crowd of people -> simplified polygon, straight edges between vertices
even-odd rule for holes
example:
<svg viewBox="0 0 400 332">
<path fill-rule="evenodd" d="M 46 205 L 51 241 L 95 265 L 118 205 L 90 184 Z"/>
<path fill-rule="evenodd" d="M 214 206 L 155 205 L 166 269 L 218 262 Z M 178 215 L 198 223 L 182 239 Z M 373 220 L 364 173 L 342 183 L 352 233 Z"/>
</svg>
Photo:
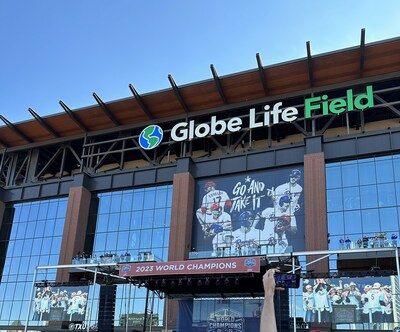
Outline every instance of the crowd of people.
<svg viewBox="0 0 400 332">
<path fill-rule="evenodd" d="M 340 250 L 348 249 L 365 248 L 382 248 L 393 247 L 397 248 L 398 234 L 392 233 L 389 239 L 386 233 L 377 233 L 373 236 L 365 236 L 362 238 L 360 238 L 355 242 L 349 237 L 339 239 Z"/>
<path fill-rule="evenodd" d="M 136 256 L 132 256 L 129 252 L 119 254 L 113 253 L 105 253 L 102 255 L 97 256 L 96 254 L 90 255 L 92 254 L 80 253 L 80 252 L 72 258 L 72 264 L 80 264 L 115 263 L 135 262 L 142 261 L 154 261 L 154 255 L 150 252 L 138 252 Z"/>
<path fill-rule="evenodd" d="M 35 321 L 48 321 L 52 320 L 63 321 L 83 321 L 85 315 L 88 298 L 88 293 L 81 290 L 70 291 L 57 289 L 56 292 L 49 285 L 48 287 L 38 288 L 35 295 L 34 302 L 34 312 L 32 320 Z"/>
<path fill-rule="evenodd" d="M 204 187 L 206 193 L 202 199 L 201 207 L 196 212 L 196 217 L 201 226 L 205 239 L 211 239 L 213 256 L 236 256 L 272 253 L 284 253 L 289 245 L 287 236 L 289 232 L 294 234 L 297 230 L 297 226 L 295 214 L 300 208 L 299 199 L 303 189 L 298 182 L 302 176 L 300 170 L 294 168 L 289 175 L 289 181 L 274 188 L 267 189 L 265 193 L 272 205 L 259 211 L 247 210 L 241 212 L 236 220 L 232 220 L 230 209 L 232 202 L 227 192 L 216 188 L 217 184 L 213 181 L 208 181 Z"/>
<path fill-rule="evenodd" d="M 392 290 L 390 285 L 382 285 L 378 282 L 364 285 L 362 289 L 354 282 L 344 283 L 340 279 L 338 285 L 332 284 L 329 279 L 316 279 L 312 282 L 306 279 L 303 285 L 303 299 L 304 321 L 309 322 L 332 322 L 333 305 L 351 305 L 355 306 L 356 312 L 355 323 L 393 323 L 392 302 Z"/>
</svg>

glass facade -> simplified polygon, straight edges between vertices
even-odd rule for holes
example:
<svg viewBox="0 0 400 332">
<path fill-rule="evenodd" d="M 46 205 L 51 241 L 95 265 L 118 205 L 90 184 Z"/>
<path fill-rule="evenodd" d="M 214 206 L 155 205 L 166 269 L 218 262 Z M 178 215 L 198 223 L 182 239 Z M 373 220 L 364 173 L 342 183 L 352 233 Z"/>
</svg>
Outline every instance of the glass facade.
<svg viewBox="0 0 400 332">
<path fill-rule="evenodd" d="M 400 155 L 393 155 L 332 163 L 326 165 L 327 203 L 328 221 L 328 231 L 330 235 L 330 249 L 339 249 L 343 248 L 343 241 L 349 241 L 344 245 L 351 248 L 358 247 L 357 241 L 364 238 L 369 240 L 368 247 L 375 246 L 392 246 L 392 235 L 398 236 L 399 228 L 400 198 Z"/>
<path fill-rule="evenodd" d="M 167 261 L 170 229 L 170 221 L 172 198 L 172 185 L 162 186 L 98 194 L 99 203 L 92 255 L 98 257 L 108 254 L 120 256 L 129 253 L 133 260 L 137 260 L 137 256 L 143 253 L 151 253 L 156 261 Z M 116 292 L 115 321 L 116 326 L 125 324 L 125 315 L 129 307 L 129 317 L 144 315 L 146 299 L 146 288 L 126 285 L 118 285 Z M 163 315 L 164 301 L 150 294 L 149 299 L 149 307 L 154 314 L 153 319 L 154 325 L 161 325 L 163 321 Z M 94 297 L 98 300 L 98 293 Z M 97 308 L 96 303 L 92 308 Z M 100 292 L 97 287 L 96 293 Z M 97 312 L 92 318 L 97 316 Z"/>
<path fill-rule="evenodd" d="M 0 293 L 0 325 L 10 324 L 19 325 L 18 322 L 25 322 L 35 266 L 57 265 L 60 251 L 67 205 L 67 198 L 42 201 L 17 204 L 6 209 L 6 214 L 11 218 L 5 218 L 1 229 L 0 258 L 4 265 L 1 278 Z M 42 271 L 37 274 L 37 280 L 55 280 L 56 274 L 55 270 Z"/>
</svg>

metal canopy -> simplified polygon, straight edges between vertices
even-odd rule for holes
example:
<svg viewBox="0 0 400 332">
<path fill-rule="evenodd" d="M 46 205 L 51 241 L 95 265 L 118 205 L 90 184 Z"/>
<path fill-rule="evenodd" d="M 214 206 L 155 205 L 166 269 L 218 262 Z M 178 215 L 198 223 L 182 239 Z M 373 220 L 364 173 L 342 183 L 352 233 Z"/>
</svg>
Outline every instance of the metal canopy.
<svg viewBox="0 0 400 332">
<path fill-rule="evenodd" d="M 140 96 L 133 87 L 129 85 L 134 97 L 108 102 L 97 100 L 95 105 L 72 111 L 62 101 L 60 104 L 66 113 L 61 113 L 45 117 L 43 121 L 64 139 L 70 138 L 87 133 L 95 135 L 105 130 L 112 132 L 146 126 L 153 119 L 160 121 L 200 115 L 206 112 L 215 114 L 261 103 L 295 96 L 303 98 L 313 93 L 335 90 L 341 87 L 370 84 L 400 77 L 400 38 L 365 45 L 365 31 L 362 29 L 360 45 L 347 49 L 311 56 L 310 42 L 307 42 L 307 57 L 301 59 L 264 67 L 261 62 L 261 56 L 257 55 L 257 68 L 242 72 L 220 77 L 212 70 L 213 78 L 178 87 L 171 75 L 167 76 L 171 85 L 169 89 L 153 92 Z M 33 124 L 39 122 L 35 119 L 13 125 L 22 133 L 28 133 L 32 143 L 44 145 L 57 138 L 49 130 L 47 136 Z M 11 135 L 8 127 L 0 127 L 0 139 L 4 146 L 24 148 L 30 142 L 18 135 Z M 103 122 L 104 109 L 108 110 L 109 123 Z M 75 122 L 65 121 L 67 116 Z"/>
<path fill-rule="evenodd" d="M 108 118 L 116 125 L 114 126 L 120 126 L 120 123 L 116 118 L 113 113 L 109 110 L 107 106 L 96 93 L 93 93 L 93 97 L 94 97 L 96 101 L 99 105 Z"/>
<path fill-rule="evenodd" d="M 144 103 L 141 96 L 140 95 L 137 91 L 132 84 L 129 84 L 129 87 L 137 102 L 142 110 L 147 116 L 150 120 L 154 119 L 154 115 L 150 112 L 148 108 Z"/>
<path fill-rule="evenodd" d="M 87 132 L 88 130 L 86 126 L 82 123 L 74 113 L 65 103 L 60 100 L 59 103 L 62 107 L 64 110 L 68 115 L 78 126 L 83 132 Z"/>
<path fill-rule="evenodd" d="M 221 84 L 221 82 L 215 68 L 213 64 L 211 64 L 210 67 L 215 83 L 220 96 L 224 104 L 228 104 L 228 102 L 224 93 L 223 88 Z"/>
<path fill-rule="evenodd" d="M 40 124 L 43 127 L 50 133 L 55 137 L 58 138 L 60 137 L 59 133 L 58 133 L 43 120 L 37 113 L 32 110 L 34 109 L 28 108 L 28 110 L 31 114 Z"/>
<path fill-rule="evenodd" d="M 171 74 L 169 74 L 168 77 L 168 79 L 170 83 L 175 95 L 183 109 L 184 109 L 185 113 L 189 113 L 189 109 L 181 94 L 179 89 L 173 78 Z"/>
<path fill-rule="evenodd" d="M 4 116 L 0 115 L 0 119 L 5 123 L 7 127 L 11 129 L 13 132 L 24 140 L 29 143 L 31 143 L 33 142 L 31 138 L 30 138 L 20 130 L 12 123 L 5 118 Z"/>
</svg>

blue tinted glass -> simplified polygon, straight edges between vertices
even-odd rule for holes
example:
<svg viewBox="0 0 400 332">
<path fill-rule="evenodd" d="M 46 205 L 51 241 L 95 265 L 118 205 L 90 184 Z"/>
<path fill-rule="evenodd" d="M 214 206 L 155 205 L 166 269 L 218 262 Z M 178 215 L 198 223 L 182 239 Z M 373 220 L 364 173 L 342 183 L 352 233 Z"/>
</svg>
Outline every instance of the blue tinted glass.
<svg viewBox="0 0 400 332">
<path fill-rule="evenodd" d="M 108 230 L 109 232 L 116 231 L 118 230 L 119 224 L 119 213 L 112 213 L 109 215 Z"/>
<path fill-rule="evenodd" d="M 64 224 L 65 219 L 63 218 L 57 218 L 55 223 L 54 234 L 57 235 L 61 235 L 63 234 Z"/>
<path fill-rule="evenodd" d="M 133 212 L 133 215 L 131 221 L 131 229 L 139 229 L 141 228 L 142 218 L 142 211 L 135 211 L 137 212 Z"/>
<path fill-rule="evenodd" d="M 132 192 L 124 192 L 124 193 L 122 196 L 121 211 L 130 211 L 132 210 L 133 194 Z"/>
<path fill-rule="evenodd" d="M 53 235 L 54 234 L 55 220 L 47 220 L 46 223 L 44 234 L 45 237 L 48 237 Z"/>
<path fill-rule="evenodd" d="M 125 250 L 129 248 L 129 233 L 127 232 L 119 232 L 118 235 L 118 248 Z"/>
<path fill-rule="evenodd" d="M 330 189 L 332 190 L 327 190 L 327 208 L 328 212 L 336 211 L 340 211 L 343 210 L 343 203 L 342 190 L 340 189 Z"/>
<path fill-rule="evenodd" d="M 167 205 L 167 197 L 168 193 L 167 188 L 163 188 L 156 191 L 156 198 L 155 207 L 158 208 L 165 208 Z"/>
<path fill-rule="evenodd" d="M 110 212 L 111 196 L 109 195 L 101 195 L 100 197 L 99 208 L 98 213 L 101 214 L 109 213 Z"/>
<path fill-rule="evenodd" d="M 377 185 L 371 185 L 369 186 L 364 186 L 360 187 L 361 204 L 361 208 L 373 208 L 378 207 Z"/>
<path fill-rule="evenodd" d="M 65 199 L 60 199 L 58 203 L 56 218 L 61 218 L 65 219 L 66 215 L 67 205 L 67 200 Z"/>
<path fill-rule="evenodd" d="M 111 200 L 110 213 L 116 212 L 120 212 L 121 210 L 122 195 L 120 194 L 113 194 Z"/>
<path fill-rule="evenodd" d="M 40 220 L 44 220 L 47 219 L 47 213 L 49 205 L 48 203 L 42 202 L 43 203 L 39 203 L 38 219 Z"/>
<path fill-rule="evenodd" d="M 341 212 L 338 212 L 334 213 L 329 213 L 328 216 L 328 232 L 332 235 L 340 235 L 344 234 L 344 228 L 343 213 Z"/>
<path fill-rule="evenodd" d="M 377 182 L 380 183 L 393 182 L 394 175 L 393 172 L 393 165 L 391 157 L 382 157 L 378 159 L 377 158 L 376 164 L 377 178 Z"/>
<path fill-rule="evenodd" d="M 129 212 L 122 212 L 120 216 L 119 231 L 125 231 L 130 229 L 131 219 L 131 213 Z"/>
<path fill-rule="evenodd" d="M 130 234 L 130 247 L 133 249 L 139 249 L 140 239 L 140 231 L 131 231 Z"/>
<path fill-rule="evenodd" d="M 397 208 L 391 207 L 393 208 L 383 208 L 379 210 L 380 219 L 381 229 L 387 231 L 398 231 L 399 227 L 398 223 L 398 219 Z"/>
<path fill-rule="evenodd" d="M 398 154 L 397 156 L 393 156 L 393 163 L 394 173 L 395 181 L 400 181 L 400 157 Z"/>
<path fill-rule="evenodd" d="M 38 218 L 39 208 L 39 204 L 37 203 L 32 203 L 30 209 L 29 216 L 29 220 L 37 220 Z"/>
<path fill-rule="evenodd" d="M 117 233 L 115 232 L 111 232 L 113 233 L 107 233 L 106 244 L 105 250 L 113 252 L 117 250 Z"/>
<path fill-rule="evenodd" d="M 376 180 L 375 165 L 372 159 L 368 159 L 367 161 L 360 161 L 358 165 L 359 169 L 359 177 L 360 185 L 376 184 Z"/>
<path fill-rule="evenodd" d="M 146 250 L 150 249 L 152 246 L 152 230 L 150 229 L 148 230 L 142 230 L 141 235 L 140 244 L 140 248 L 142 248 Z"/>
<path fill-rule="evenodd" d="M 25 238 L 33 238 L 34 236 L 36 223 L 34 222 L 27 222 L 26 225 L 27 225 L 26 228 Z"/>
<path fill-rule="evenodd" d="M 357 211 L 345 211 L 344 213 L 345 233 L 345 234 L 349 235 L 350 234 L 358 234 L 362 233 L 361 220 L 361 214 L 359 210 L 355 210 Z"/>
<path fill-rule="evenodd" d="M 165 209 L 156 209 L 154 212 L 154 227 L 163 227 L 167 226 L 166 222 L 166 218 L 165 213 L 166 213 Z"/>
<path fill-rule="evenodd" d="M 395 190 L 394 183 L 388 183 L 386 184 L 378 184 L 378 194 L 379 206 L 382 207 L 394 206 L 396 203 Z"/>
<path fill-rule="evenodd" d="M 155 246 L 163 246 L 164 238 L 164 228 L 160 228 L 158 229 L 154 229 L 153 232 L 153 237 L 152 242 L 153 242 Z"/>
<path fill-rule="evenodd" d="M 42 237 L 43 237 L 44 233 L 45 226 L 45 222 L 43 221 L 38 221 L 36 225 L 35 232 L 35 238 Z"/>
<path fill-rule="evenodd" d="M 360 209 L 360 202 L 359 187 L 349 187 L 343 189 L 343 206 L 344 210 Z"/>
<path fill-rule="evenodd" d="M 151 190 L 146 189 L 145 191 L 144 202 L 144 209 L 154 209 L 155 203 L 155 199 L 156 193 L 153 189 Z"/>
<path fill-rule="evenodd" d="M 133 210 L 142 210 L 143 208 L 144 192 L 142 191 L 134 191 L 133 208 Z"/>
<path fill-rule="evenodd" d="M 29 256 L 31 254 L 33 242 L 33 239 L 26 239 L 24 242 L 22 252 L 22 256 Z"/>
<path fill-rule="evenodd" d="M 340 188 L 342 187 L 341 170 L 341 168 L 337 166 L 335 167 L 327 167 L 326 170 L 326 183 L 327 189 Z"/>
<path fill-rule="evenodd" d="M 52 243 L 51 247 L 51 251 L 52 253 L 59 252 L 61 248 L 61 246 L 62 238 L 60 237 L 54 237 Z"/>
<path fill-rule="evenodd" d="M 108 227 L 109 214 L 101 214 L 99 216 L 98 214 L 96 230 L 98 232 L 106 232 Z"/>
<path fill-rule="evenodd" d="M 49 203 L 49 208 L 47 210 L 47 218 L 45 219 L 55 219 L 57 215 L 58 205 L 58 201 Z"/>
<path fill-rule="evenodd" d="M 142 227 L 143 229 L 148 228 L 153 228 L 153 222 L 154 214 L 154 210 L 144 210 L 143 212 L 142 223 Z"/>
<path fill-rule="evenodd" d="M 15 222 L 26 221 L 27 221 L 29 216 L 30 205 L 28 202 L 27 204 L 23 204 L 21 207 L 21 210 L 20 219 L 15 220 Z"/>
<path fill-rule="evenodd" d="M 368 209 L 370 210 L 366 210 L 362 211 L 363 232 L 366 233 L 370 232 L 371 233 L 378 232 L 380 231 L 379 220 L 379 213 L 378 209 Z"/>
<path fill-rule="evenodd" d="M 342 177 L 343 187 L 355 186 L 359 184 L 358 181 L 358 171 L 357 164 L 353 162 L 353 163 L 346 164 L 342 166 Z"/>
<path fill-rule="evenodd" d="M 395 184 L 396 198 L 396 205 L 399 206 L 400 204 L 400 182 L 396 182 Z"/>
</svg>

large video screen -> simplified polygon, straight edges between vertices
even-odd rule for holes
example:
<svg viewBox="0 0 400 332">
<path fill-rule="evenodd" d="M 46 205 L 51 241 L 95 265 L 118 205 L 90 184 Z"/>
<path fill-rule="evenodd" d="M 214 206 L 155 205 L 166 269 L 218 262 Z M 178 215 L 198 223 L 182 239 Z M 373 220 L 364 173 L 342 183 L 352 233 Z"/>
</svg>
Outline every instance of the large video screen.
<svg viewBox="0 0 400 332">
<path fill-rule="evenodd" d="M 286 252 L 304 250 L 304 233 L 303 168 L 298 167 L 284 169 L 255 172 L 223 177 L 202 179 L 196 182 L 195 212 L 192 243 L 193 247 L 192 251 L 203 252 L 210 252 L 212 256 L 236 256 Z"/>
<path fill-rule="evenodd" d="M 36 288 L 33 306 L 33 315 L 31 319 L 33 321 L 83 321 L 85 317 L 88 299 L 88 292 L 89 288 L 86 284 L 82 286 L 45 286 Z"/>
<path fill-rule="evenodd" d="M 361 324 L 392 323 L 394 320 L 394 310 L 393 304 L 396 300 L 394 291 L 397 277 L 390 276 L 384 277 L 375 277 L 342 278 L 320 279 L 303 279 L 302 296 L 303 316 L 304 322 L 331 322 L 337 324 Z"/>
</svg>

